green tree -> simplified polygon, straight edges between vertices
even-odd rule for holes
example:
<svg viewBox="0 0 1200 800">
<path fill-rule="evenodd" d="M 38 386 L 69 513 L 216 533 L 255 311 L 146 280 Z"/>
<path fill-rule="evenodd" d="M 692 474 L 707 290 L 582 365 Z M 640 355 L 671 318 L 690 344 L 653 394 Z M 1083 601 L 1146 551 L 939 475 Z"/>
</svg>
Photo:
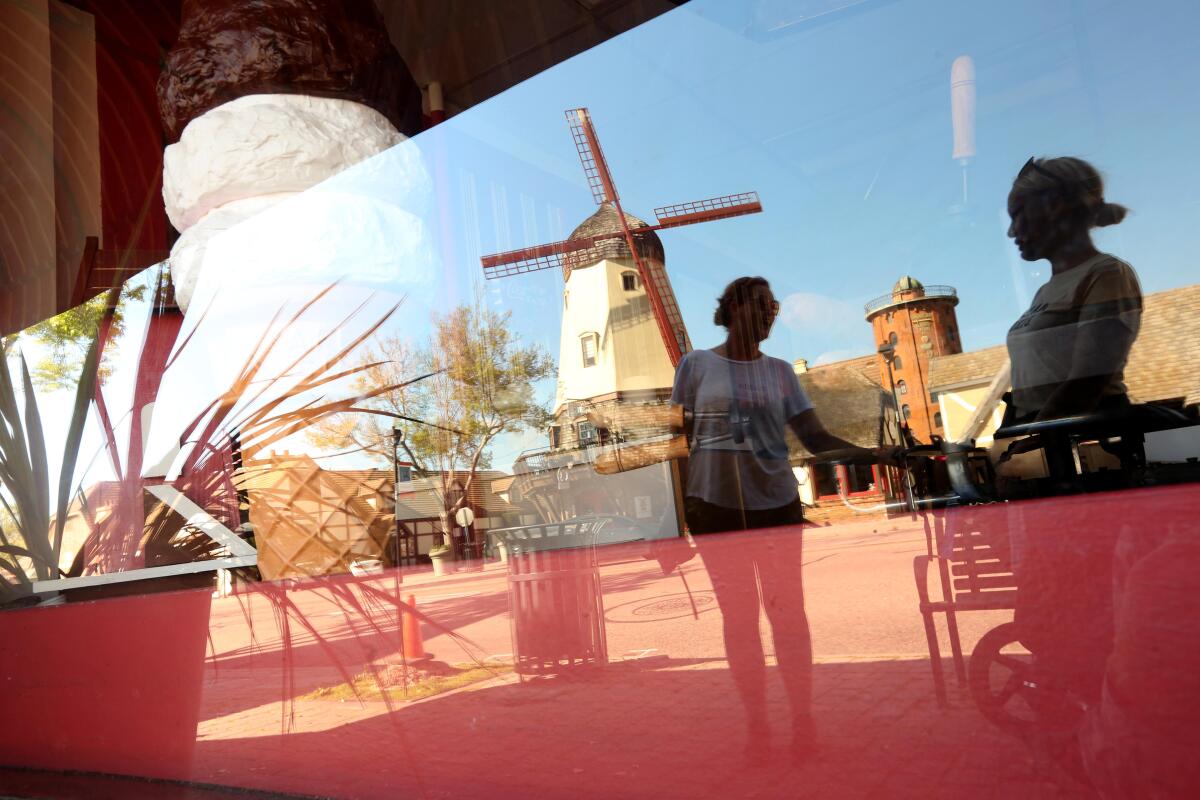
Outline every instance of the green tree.
<svg viewBox="0 0 1200 800">
<path fill-rule="evenodd" d="M 89 347 L 96 339 L 102 322 L 107 312 L 108 297 L 103 294 L 28 328 L 23 334 L 47 349 L 47 354 L 32 365 L 31 376 L 36 386 L 53 391 L 74 388 Z M 102 380 L 110 373 L 109 359 L 116 349 L 115 345 L 125 331 L 125 310 L 129 301 L 140 301 L 145 297 L 146 287 L 142 285 L 129 285 L 122 290 L 120 301 L 112 312 L 107 346 L 99 370 Z"/>
<path fill-rule="evenodd" d="M 366 394 L 376 387 L 387 386 L 400 387 L 378 395 L 360 411 L 341 413 L 323 418 L 308 428 L 306 434 L 309 441 L 320 449 L 328 451 L 340 450 L 364 453 L 381 464 L 391 463 L 393 440 L 393 421 L 405 418 L 421 418 L 426 397 L 419 384 L 420 370 L 427 361 L 427 355 L 400 337 L 384 337 L 373 346 L 365 349 L 359 361 L 360 372 L 354 383 L 354 394 Z"/>
<path fill-rule="evenodd" d="M 435 317 L 429 341 L 419 350 L 396 338 L 383 339 L 378 350 L 365 354 L 364 363 L 384 362 L 366 370 L 360 380 L 361 388 L 409 383 L 403 387 L 380 395 L 369 408 L 327 420 L 310 430 L 309 439 L 322 447 L 355 447 L 384 460 L 391 458 L 393 419 L 402 427 L 406 446 L 419 465 L 438 486 L 443 503 L 439 522 L 447 546 L 455 513 L 467 503 L 478 472 L 491 466 L 490 447 L 498 436 L 527 429 L 541 430 L 550 422 L 550 412 L 536 397 L 536 383 L 554 374 L 554 360 L 542 346 L 524 344 L 511 328 L 511 312 L 500 313 L 487 308 L 479 297 L 472 303 Z"/>
</svg>

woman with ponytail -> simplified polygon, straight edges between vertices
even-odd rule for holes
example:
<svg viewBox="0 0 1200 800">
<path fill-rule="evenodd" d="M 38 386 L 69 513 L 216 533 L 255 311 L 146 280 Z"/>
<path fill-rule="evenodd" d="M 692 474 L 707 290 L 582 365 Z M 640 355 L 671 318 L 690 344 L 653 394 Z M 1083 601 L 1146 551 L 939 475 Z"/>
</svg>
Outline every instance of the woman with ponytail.
<svg viewBox="0 0 1200 800">
<path fill-rule="evenodd" d="M 1018 173 L 1008 198 L 1009 234 L 1026 261 L 1049 260 L 1051 278 L 1038 289 L 1029 308 L 1008 331 L 1007 343 L 1011 365 L 1012 390 L 1004 424 L 1033 422 L 1128 407 L 1124 369 L 1141 321 L 1142 297 L 1137 277 L 1131 265 L 1094 247 L 1090 229 L 1119 223 L 1127 213 L 1124 207 L 1105 201 L 1102 177 L 1092 165 L 1075 157 L 1031 158 Z M 1099 702 L 1107 655 L 1113 642 L 1113 557 L 1118 530 L 1113 526 L 1066 521 L 1054 530 L 1028 523 L 1019 505 L 1009 519 L 1018 592 L 1014 619 L 1022 642 L 1035 656 L 1039 684 L 1059 687 L 1087 705 Z M 1001 460 L 1040 445 L 1037 436 L 1011 443 Z M 1063 705 L 1065 733 L 1070 735 L 1075 706 Z"/>
<path fill-rule="evenodd" d="M 1007 201 L 1011 224 L 1008 232 L 1026 261 L 1049 260 L 1053 275 L 1037 292 L 1030 307 L 1009 330 L 1007 342 L 1012 369 L 1012 405 L 1007 423 L 1059 418 L 1128 404 L 1123 374 L 1128 355 L 1141 323 L 1142 297 L 1136 274 L 1130 264 L 1097 249 L 1091 240 L 1090 229 L 1120 223 L 1127 213 L 1125 207 L 1105 201 L 1102 177 L 1092 165 L 1074 156 L 1044 159 L 1031 158 L 1018 173 Z"/>
</svg>

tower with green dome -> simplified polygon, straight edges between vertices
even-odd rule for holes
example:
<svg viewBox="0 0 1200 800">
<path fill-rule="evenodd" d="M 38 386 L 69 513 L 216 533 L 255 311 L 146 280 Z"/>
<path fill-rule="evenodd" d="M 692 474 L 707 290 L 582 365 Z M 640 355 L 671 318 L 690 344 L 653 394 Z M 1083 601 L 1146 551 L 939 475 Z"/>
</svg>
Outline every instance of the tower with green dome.
<svg viewBox="0 0 1200 800">
<path fill-rule="evenodd" d="M 937 402 L 928 391 L 929 362 L 933 356 L 948 355 L 963 352 L 955 311 L 958 300 L 955 288 L 947 285 L 926 286 L 913 276 L 902 275 L 890 292 L 869 302 L 865 308 L 866 320 L 871 324 L 879 360 L 880 374 L 894 392 L 900 415 L 917 441 L 930 442 L 933 436 L 942 436 L 943 428 Z"/>
</svg>

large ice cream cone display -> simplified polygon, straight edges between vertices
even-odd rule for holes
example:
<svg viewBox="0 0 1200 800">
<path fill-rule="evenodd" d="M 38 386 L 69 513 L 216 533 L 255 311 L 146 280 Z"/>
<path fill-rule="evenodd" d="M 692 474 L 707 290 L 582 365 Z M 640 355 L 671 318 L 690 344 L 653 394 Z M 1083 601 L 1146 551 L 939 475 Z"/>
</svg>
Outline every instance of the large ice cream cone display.
<svg viewBox="0 0 1200 800">
<path fill-rule="evenodd" d="M 164 155 L 164 200 L 170 221 L 181 234 L 169 259 L 179 305 L 187 312 L 209 241 L 217 234 L 397 144 L 418 128 L 421 94 L 388 37 L 378 10 L 370 0 L 274 0 L 250 4 L 229 0 L 185 1 L 180 37 L 167 56 L 158 88 L 160 111 L 170 143 Z"/>
</svg>

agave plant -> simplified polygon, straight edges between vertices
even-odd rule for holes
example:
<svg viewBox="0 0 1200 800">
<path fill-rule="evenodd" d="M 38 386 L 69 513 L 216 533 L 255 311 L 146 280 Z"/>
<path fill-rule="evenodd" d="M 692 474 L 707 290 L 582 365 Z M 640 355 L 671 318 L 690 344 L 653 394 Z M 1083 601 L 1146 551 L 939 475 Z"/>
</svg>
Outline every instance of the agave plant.
<svg viewBox="0 0 1200 800">
<path fill-rule="evenodd" d="M 87 351 L 71 417 L 52 522 L 45 437 L 25 357 L 3 345 L 4 360 L 19 365 L 19 382 L 0 368 L 0 499 L 14 526 L 0 529 L 0 569 L 8 578 L 0 583 L 0 602 L 31 593 L 33 581 L 58 578 L 63 534 L 86 415 L 93 402 L 100 418 L 104 444 L 123 489 L 119 509 L 94 526 L 92 540 L 126 549 L 138 543 L 144 546 L 148 566 L 218 558 L 222 546 L 186 525 L 142 492 L 140 440 L 132 434 L 122 449 L 96 380 L 106 341 L 103 328 Z M 366 300 L 266 377 L 270 356 L 294 341 L 293 326 L 332 292 L 336 284 L 321 290 L 285 320 L 281 309 L 273 316 L 228 387 L 181 432 L 181 473 L 174 485 L 204 506 L 201 496 L 212 498 L 238 489 L 229 455 L 231 437 L 236 437 L 246 460 L 325 418 L 344 413 L 378 414 L 425 424 L 394 412 L 366 405 L 371 399 L 433 376 L 426 373 L 394 383 L 347 392 L 340 390 L 357 375 L 382 365 L 380 361 L 341 368 L 351 354 L 384 325 L 401 304 L 392 305 L 328 358 L 320 354 L 323 347 L 365 311 Z M 341 576 L 313 576 L 311 589 L 324 592 L 341 611 L 355 636 L 385 636 L 403 612 L 456 641 L 470 659 L 483 667 L 477 645 L 401 601 L 398 584 L 392 592 L 368 583 L 347 583 Z M 250 580 L 239 596 L 253 638 L 251 606 L 256 597 L 269 602 L 281 637 L 285 664 L 291 664 L 293 630 L 301 630 L 321 648 L 357 694 L 352 667 L 343 663 L 327 639 L 290 598 L 288 585 Z M 189 347 L 207 312 L 177 347 L 172 333 L 157 362 L 144 346 L 138 368 L 162 376 Z M 294 690 L 290 669 L 284 668 L 284 726 L 290 727 Z M 98 565 L 84 563 L 84 549 L 67 574 L 79 574 Z M 108 296 L 109 309 L 115 308 L 121 292 L 116 288 Z"/>
<path fill-rule="evenodd" d="M 0 604 L 31 594 L 33 581 L 50 580 L 60 576 L 59 563 L 70 495 L 70 486 L 77 461 L 87 412 L 94 395 L 101 356 L 101 342 L 106 333 L 120 297 L 120 287 L 108 292 L 105 313 L 87 349 L 77 387 L 62 458 L 52 526 L 51 515 L 48 456 L 42 420 L 24 352 L 11 352 L 11 339 L 0 340 L 0 497 L 8 526 L 0 525 Z M 14 360 L 19 367 L 20 400 L 9 368 Z"/>
</svg>

